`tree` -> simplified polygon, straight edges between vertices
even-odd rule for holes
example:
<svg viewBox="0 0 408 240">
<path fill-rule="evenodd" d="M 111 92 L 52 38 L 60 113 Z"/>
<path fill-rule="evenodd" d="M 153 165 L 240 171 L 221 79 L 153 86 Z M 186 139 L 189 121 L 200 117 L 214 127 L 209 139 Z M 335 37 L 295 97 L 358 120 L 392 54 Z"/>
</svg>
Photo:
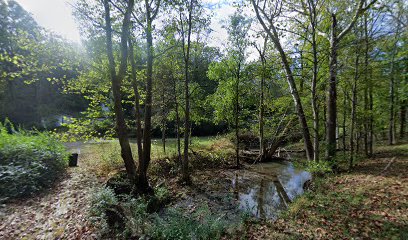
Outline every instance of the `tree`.
<svg viewBox="0 0 408 240">
<path fill-rule="evenodd" d="M 338 50 L 340 42 L 350 31 L 354 26 L 360 16 L 376 2 L 375 0 L 364 6 L 365 0 L 360 0 L 357 5 L 357 9 L 355 11 L 350 23 L 346 26 L 344 30 L 338 33 L 337 15 L 339 13 L 334 12 L 330 12 L 331 18 L 330 36 L 328 37 L 328 34 L 322 34 L 328 38 L 330 44 L 330 50 L 329 71 L 330 75 L 329 80 L 329 86 L 327 94 L 327 107 L 326 130 L 326 159 L 332 159 L 336 154 L 336 138 L 337 116 L 337 85 L 338 57 Z"/>
<path fill-rule="evenodd" d="M 276 19 L 280 16 L 283 2 L 281 1 L 267 1 L 251 0 L 251 2 L 255 11 L 257 18 L 265 31 L 269 36 L 275 47 L 279 53 L 283 66 L 285 70 L 287 79 L 290 89 L 290 91 L 294 101 L 298 117 L 302 130 L 303 137 L 306 153 L 308 160 L 313 159 L 313 146 L 311 140 L 310 133 L 303 107 L 299 93 L 296 84 L 293 72 L 292 71 L 288 57 L 283 48 L 281 44 L 279 34 L 275 24 Z"/>
<path fill-rule="evenodd" d="M 106 36 L 106 47 L 109 63 L 109 69 L 112 85 L 112 89 L 114 102 L 114 106 L 116 125 L 116 129 L 121 149 L 121 155 L 124 161 L 128 176 L 132 181 L 136 181 L 137 175 L 136 166 L 134 162 L 127 134 L 127 128 L 122 107 L 121 85 L 127 69 L 128 53 L 128 43 L 130 27 L 130 19 L 134 4 L 134 0 L 129 0 L 123 19 L 120 39 L 121 58 L 118 73 L 116 73 L 116 67 L 113 50 L 112 35 L 113 30 L 112 30 L 109 0 L 104 0 L 105 20 L 106 28 L 105 26 Z M 142 182 L 140 186 L 145 187 L 146 183 Z M 140 172 L 139 174 L 139 182 L 140 180 Z"/>
</svg>

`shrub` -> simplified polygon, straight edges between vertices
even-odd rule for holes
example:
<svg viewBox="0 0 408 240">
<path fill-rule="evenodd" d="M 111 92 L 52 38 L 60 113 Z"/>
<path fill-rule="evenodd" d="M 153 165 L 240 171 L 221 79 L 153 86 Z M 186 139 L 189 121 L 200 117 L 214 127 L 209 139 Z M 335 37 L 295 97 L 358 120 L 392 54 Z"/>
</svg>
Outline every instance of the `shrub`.
<svg viewBox="0 0 408 240">
<path fill-rule="evenodd" d="M 94 226 L 100 230 L 100 236 L 105 235 L 110 233 L 110 230 L 108 224 L 106 215 L 107 211 L 112 209 L 112 206 L 117 206 L 119 202 L 114 192 L 111 188 L 107 188 L 103 187 L 104 188 L 99 188 L 95 189 L 90 198 L 91 206 L 89 211 L 90 219 Z"/>
<path fill-rule="evenodd" d="M 315 175 L 324 175 L 324 174 L 332 172 L 332 165 L 330 162 L 326 161 L 318 161 L 320 162 L 312 161 L 308 161 L 307 164 L 306 171 L 307 171 Z"/>
<path fill-rule="evenodd" d="M 28 132 L 21 130 L 19 132 L 11 131 L 0 124 L 0 201 L 4 201 L 11 198 L 22 197 L 30 195 L 45 188 L 49 187 L 64 170 L 66 166 L 69 153 L 66 150 L 64 146 L 48 134 L 36 131 L 32 132 Z"/>
</svg>

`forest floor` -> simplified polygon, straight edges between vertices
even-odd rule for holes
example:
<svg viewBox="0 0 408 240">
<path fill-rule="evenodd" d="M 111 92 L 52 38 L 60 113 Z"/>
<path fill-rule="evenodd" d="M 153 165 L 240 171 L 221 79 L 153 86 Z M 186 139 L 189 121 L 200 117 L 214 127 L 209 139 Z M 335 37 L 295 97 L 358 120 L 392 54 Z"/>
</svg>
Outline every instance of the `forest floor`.
<svg viewBox="0 0 408 240">
<path fill-rule="evenodd" d="M 408 143 L 395 146 L 377 148 L 374 158 L 360 160 L 352 171 L 329 175 L 315 180 L 312 185 L 311 190 L 295 200 L 284 214 L 277 221 L 249 220 L 245 226 L 239 230 L 239 235 L 231 234 L 237 238 L 260 239 L 350 239 L 354 238 L 369 239 L 408 239 L 408 183 Z M 96 239 L 98 235 L 88 220 L 89 199 L 95 188 L 102 186 L 105 179 L 95 168 L 96 161 L 100 164 L 101 172 L 108 171 L 117 166 L 111 166 L 103 163 L 118 155 L 117 148 L 106 151 L 106 146 L 99 145 L 89 148 L 81 149 L 79 167 L 69 168 L 67 172 L 53 189 L 31 198 L 18 200 L 0 206 L 0 239 Z M 188 191 L 180 191 L 178 197 L 191 193 Z M 200 178 L 201 174 L 197 171 L 196 180 L 204 180 Z M 220 171 L 206 171 L 201 173 L 210 172 L 220 175 Z M 183 190 L 181 186 L 174 191 Z M 206 141 L 201 147 L 208 145 Z M 119 158 L 117 165 L 121 163 Z"/>
<path fill-rule="evenodd" d="M 288 211 L 278 220 L 274 222 L 265 222 L 249 225 L 249 236 L 253 239 L 408 239 L 408 143 L 395 146 L 386 146 L 378 147 L 374 156 L 369 159 L 362 159 L 352 171 L 331 175 L 315 180 L 310 191 L 299 198 L 291 204 Z"/>
</svg>

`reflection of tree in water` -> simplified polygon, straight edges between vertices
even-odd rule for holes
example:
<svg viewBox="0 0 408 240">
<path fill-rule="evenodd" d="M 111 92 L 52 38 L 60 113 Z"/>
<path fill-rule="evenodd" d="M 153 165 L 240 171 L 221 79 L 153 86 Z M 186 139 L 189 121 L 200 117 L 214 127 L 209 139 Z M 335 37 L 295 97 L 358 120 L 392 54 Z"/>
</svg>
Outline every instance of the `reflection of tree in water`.
<svg viewBox="0 0 408 240">
<path fill-rule="evenodd" d="M 285 190 L 283 186 L 277 177 L 273 182 L 276 187 L 277 192 L 280 199 L 280 200 L 285 204 L 286 208 L 291 201 Z"/>
<path fill-rule="evenodd" d="M 273 163 L 268 166 L 262 166 L 262 170 L 257 169 L 247 172 L 237 172 L 232 179 L 232 185 L 235 199 L 239 202 L 239 208 L 245 211 L 249 211 L 254 215 L 260 218 L 274 218 L 280 210 L 285 209 L 292 199 L 303 192 L 302 186 L 305 180 L 310 179 L 310 174 L 304 171 L 295 169 L 291 163 L 287 164 L 279 164 Z"/>
<path fill-rule="evenodd" d="M 262 178 L 260 183 L 260 187 L 257 195 L 258 195 L 257 207 L 257 211 L 256 215 L 260 217 L 261 218 L 265 218 L 264 203 L 265 193 L 264 195 L 265 182 L 264 178 Z"/>
</svg>

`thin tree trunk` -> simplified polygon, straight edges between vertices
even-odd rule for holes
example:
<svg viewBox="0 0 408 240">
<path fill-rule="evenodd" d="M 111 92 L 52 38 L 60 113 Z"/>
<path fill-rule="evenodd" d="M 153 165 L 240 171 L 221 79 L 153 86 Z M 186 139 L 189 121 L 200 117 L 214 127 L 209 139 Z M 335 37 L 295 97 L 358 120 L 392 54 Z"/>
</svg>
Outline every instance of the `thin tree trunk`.
<svg viewBox="0 0 408 240">
<path fill-rule="evenodd" d="M 342 122 L 343 128 L 342 127 L 343 132 L 342 141 L 343 153 L 345 157 L 346 155 L 346 124 L 347 110 L 347 90 L 345 87 L 344 90 L 343 107 L 343 124 Z"/>
<path fill-rule="evenodd" d="M 365 150 L 365 154 L 367 157 L 371 156 L 370 149 L 370 119 L 371 117 L 369 97 L 369 87 L 372 85 L 371 80 L 368 75 L 369 67 L 369 49 L 368 28 L 367 17 L 365 14 L 364 19 L 364 40 L 365 44 L 364 55 L 364 81 L 365 85 L 364 86 L 364 107 L 365 113 L 369 113 L 364 118 L 364 127 L 365 131 L 364 140 Z"/>
<path fill-rule="evenodd" d="M 312 88 L 312 102 L 313 120 L 314 142 L 314 152 L 313 157 L 314 161 L 319 161 L 319 152 L 320 148 L 319 143 L 319 120 L 318 97 L 317 91 L 318 71 L 318 62 L 317 53 L 316 30 L 316 7 L 313 1 L 308 1 L 309 5 L 310 12 L 310 16 L 312 31 L 311 36 L 312 34 L 312 45 L 313 61 L 313 65 Z"/>
<path fill-rule="evenodd" d="M 143 161 L 143 156 L 142 139 L 143 135 L 142 131 L 140 111 L 140 96 L 138 90 L 138 85 L 136 71 L 136 63 L 134 57 L 133 45 L 131 41 L 131 39 L 129 39 L 129 59 L 131 63 L 132 79 L 132 85 L 135 97 L 135 107 L 136 129 L 136 133 L 138 152 L 138 158 L 139 166 L 141 163 L 139 162 Z"/>
<path fill-rule="evenodd" d="M 189 81 L 189 74 L 190 52 L 191 39 L 192 23 L 192 18 L 193 4 L 194 0 L 191 0 L 188 11 L 188 18 L 187 41 L 187 49 L 185 49 L 185 40 L 184 36 L 185 32 L 183 30 L 183 52 L 185 64 L 184 74 L 185 74 L 185 105 L 184 138 L 184 156 L 182 166 L 182 178 L 185 183 L 189 183 L 191 182 L 189 170 L 189 158 L 188 154 L 189 146 L 190 122 L 190 104 Z"/>
<path fill-rule="evenodd" d="M 116 75 L 114 55 L 113 57 L 112 31 L 110 11 L 109 0 L 104 0 L 105 17 L 106 27 L 105 29 L 106 33 L 106 42 L 109 65 L 109 70 L 112 83 L 112 89 L 114 101 L 114 108 L 116 124 L 116 129 L 121 149 L 121 155 L 124 161 L 125 167 L 129 178 L 132 180 L 136 179 L 136 166 L 134 162 L 127 134 L 127 128 L 121 102 L 121 82 L 123 79 L 126 71 L 128 54 L 128 50 L 127 48 L 129 33 L 130 15 L 134 5 L 134 0 L 129 0 L 123 22 L 122 26 L 121 41 L 121 60 L 118 74 Z"/>
<path fill-rule="evenodd" d="M 264 99 L 264 92 L 266 65 L 265 53 L 266 51 L 268 36 L 265 36 L 263 48 L 261 49 L 259 48 L 255 45 L 259 53 L 262 66 L 261 71 L 261 81 L 260 88 L 259 119 L 259 132 L 260 152 L 260 156 L 263 157 L 265 150 L 264 129 L 264 114 L 265 110 Z"/>
<path fill-rule="evenodd" d="M 333 13 L 332 16 L 331 36 L 330 43 L 330 57 L 329 72 L 330 70 L 329 88 L 327 101 L 326 138 L 326 142 L 327 146 L 326 151 L 326 159 L 332 159 L 336 154 L 336 140 L 337 102 L 337 56 L 338 41 L 337 38 L 337 21 L 336 17 Z"/>
<path fill-rule="evenodd" d="M 391 63 L 391 68 L 390 66 L 391 71 L 390 75 L 389 92 L 389 130 L 388 135 L 389 145 L 393 145 L 395 142 L 395 109 L 394 111 L 395 105 L 395 93 L 394 64 L 394 50 L 393 53 Z"/>
<path fill-rule="evenodd" d="M 162 141 L 163 153 L 166 154 L 166 114 L 165 110 L 166 106 L 165 99 L 165 92 L 164 85 L 163 83 L 162 90 L 161 98 L 162 102 L 162 121 L 161 125 L 162 137 Z"/>
<path fill-rule="evenodd" d="M 177 92 L 176 81 L 174 78 L 174 76 L 172 76 L 174 84 L 173 86 L 174 96 L 175 109 L 176 117 L 176 129 L 177 147 L 178 159 L 178 163 L 181 164 L 182 160 L 181 153 L 181 149 L 180 130 L 180 124 L 179 107 L 177 96 Z"/>
<path fill-rule="evenodd" d="M 239 159 L 239 117 L 239 91 L 240 73 L 240 62 L 238 65 L 237 74 L 237 78 L 235 88 L 235 128 L 236 146 L 236 167 L 238 168 L 240 164 Z"/>
<path fill-rule="evenodd" d="M 351 118 L 350 137 L 350 151 L 349 168 L 350 170 L 353 166 L 354 156 L 354 131 L 356 119 L 357 105 L 357 87 L 358 75 L 359 57 L 358 53 L 355 54 L 357 54 L 355 62 L 355 72 L 353 84 L 352 89 L 352 107 Z"/>
<path fill-rule="evenodd" d="M 260 143 L 260 155 L 263 155 L 265 147 L 264 144 L 264 81 L 265 83 L 264 71 L 266 71 L 265 66 L 265 62 L 266 61 L 262 60 L 262 71 L 260 91 L 261 92 L 260 101 L 259 120 L 259 125 Z"/>
<path fill-rule="evenodd" d="M 144 124 L 143 141 L 143 161 L 141 161 L 138 170 L 138 182 L 139 188 L 143 191 L 148 191 L 150 188 L 147 177 L 147 171 L 151 158 L 151 132 L 152 100 L 152 85 L 153 63 L 153 56 L 152 19 L 150 6 L 148 0 L 145 0 L 146 14 L 146 32 L 147 54 L 147 60 L 146 83 L 146 91 Z"/>
<path fill-rule="evenodd" d="M 399 136 L 401 140 L 403 140 L 405 136 L 405 126 L 406 122 L 407 108 L 407 100 L 404 100 L 401 105 L 400 112 L 400 136 Z"/>
</svg>

